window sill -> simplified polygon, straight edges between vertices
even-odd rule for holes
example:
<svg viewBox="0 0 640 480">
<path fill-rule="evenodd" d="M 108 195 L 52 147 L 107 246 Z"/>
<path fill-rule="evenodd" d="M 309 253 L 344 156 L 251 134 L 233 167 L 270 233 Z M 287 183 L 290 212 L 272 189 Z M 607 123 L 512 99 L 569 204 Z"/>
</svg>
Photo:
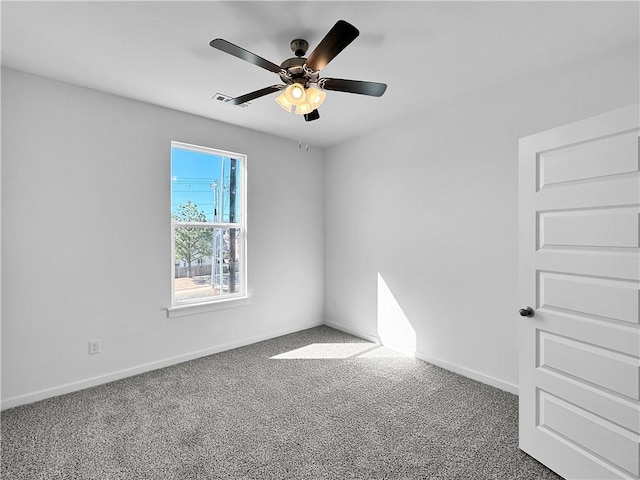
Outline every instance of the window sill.
<svg viewBox="0 0 640 480">
<path fill-rule="evenodd" d="M 179 305 L 167 308 L 167 318 L 171 318 L 203 313 L 241 306 L 246 305 L 250 303 L 250 297 L 246 296 L 231 298 L 226 299 L 200 303 Z"/>
</svg>

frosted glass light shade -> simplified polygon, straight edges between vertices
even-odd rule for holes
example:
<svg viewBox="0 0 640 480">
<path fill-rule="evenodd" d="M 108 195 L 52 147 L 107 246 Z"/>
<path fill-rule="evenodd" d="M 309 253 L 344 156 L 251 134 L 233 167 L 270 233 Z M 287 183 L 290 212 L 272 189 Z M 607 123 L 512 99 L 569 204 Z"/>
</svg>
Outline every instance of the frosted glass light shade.
<svg viewBox="0 0 640 480">
<path fill-rule="evenodd" d="M 297 106 L 296 107 L 295 113 L 300 115 L 309 113 L 314 110 L 314 107 L 312 107 L 308 100 L 307 102 Z"/>
<path fill-rule="evenodd" d="M 297 83 L 293 83 L 286 88 L 284 92 L 286 98 L 290 104 L 298 106 L 303 104 L 307 101 L 304 87 Z"/>
<path fill-rule="evenodd" d="M 276 103 L 281 106 L 284 110 L 290 113 L 292 112 L 293 106 L 287 99 L 287 98 L 284 92 L 277 97 L 275 99 Z"/>
<path fill-rule="evenodd" d="M 306 92 L 307 99 L 309 104 L 312 108 L 312 110 L 320 107 L 326 98 L 326 92 L 323 91 L 315 87 L 309 87 Z"/>
</svg>

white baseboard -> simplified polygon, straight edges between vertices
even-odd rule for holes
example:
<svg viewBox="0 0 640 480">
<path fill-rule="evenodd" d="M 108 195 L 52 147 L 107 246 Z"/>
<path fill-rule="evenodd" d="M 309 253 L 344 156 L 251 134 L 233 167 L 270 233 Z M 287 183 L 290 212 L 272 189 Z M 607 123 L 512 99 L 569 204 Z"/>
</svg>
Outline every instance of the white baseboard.
<svg viewBox="0 0 640 480">
<path fill-rule="evenodd" d="M 259 335 L 245 338 L 229 343 L 208 348 L 144 364 L 62 385 L 2 400 L 0 410 L 4 410 L 18 406 L 77 391 L 118 380 L 135 375 L 181 363 L 187 361 L 236 348 L 292 333 L 323 325 L 323 322 L 314 322 L 292 328 L 273 331 Z"/>
<path fill-rule="evenodd" d="M 417 351 L 414 356 L 423 361 L 464 376 L 499 389 L 513 394 L 518 396 L 519 390 L 518 385 L 498 379 L 480 372 L 455 364 L 428 356 L 418 351 Z"/>
<path fill-rule="evenodd" d="M 357 330 L 345 325 L 331 321 L 325 321 L 325 325 L 330 327 L 372 342 L 378 344 L 382 344 L 387 347 L 418 359 L 480 382 L 508 392 L 517 395 L 519 391 L 518 385 L 498 379 L 475 370 L 429 356 L 419 351 L 411 351 L 396 345 L 384 342 L 376 335 Z"/>
</svg>

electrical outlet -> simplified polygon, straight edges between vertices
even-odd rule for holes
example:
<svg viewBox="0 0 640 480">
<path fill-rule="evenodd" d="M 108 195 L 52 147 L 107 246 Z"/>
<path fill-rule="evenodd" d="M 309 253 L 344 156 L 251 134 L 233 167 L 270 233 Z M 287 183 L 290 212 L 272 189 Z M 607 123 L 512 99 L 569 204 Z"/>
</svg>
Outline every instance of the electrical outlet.
<svg viewBox="0 0 640 480">
<path fill-rule="evenodd" d="M 95 354 L 99 354 L 100 352 L 100 342 L 101 341 L 98 340 L 94 341 L 89 341 L 89 353 L 90 355 Z"/>
</svg>

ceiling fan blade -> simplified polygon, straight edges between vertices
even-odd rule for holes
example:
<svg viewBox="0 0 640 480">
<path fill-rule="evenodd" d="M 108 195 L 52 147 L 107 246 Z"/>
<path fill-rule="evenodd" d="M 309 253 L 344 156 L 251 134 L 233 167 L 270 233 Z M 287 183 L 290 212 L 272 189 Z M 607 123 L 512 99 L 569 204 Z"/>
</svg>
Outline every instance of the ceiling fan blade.
<svg viewBox="0 0 640 480">
<path fill-rule="evenodd" d="M 319 113 L 317 109 L 314 109 L 313 111 L 307 114 L 304 114 L 304 118 L 306 122 L 308 122 L 319 119 L 320 117 Z"/>
<path fill-rule="evenodd" d="M 279 74 L 283 69 L 279 66 L 251 52 L 233 44 L 223 39 L 218 38 L 210 41 L 210 46 L 260 67 L 275 73 Z"/>
<path fill-rule="evenodd" d="M 229 99 L 226 103 L 233 105 L 239 105 L 255 99 L 281 90 L 285 88 L 285 85 L 273 85 L 235 98 Z"/>
<path fill-rule="evenodd" d="M 315 71 L 320 71 L 360 34 L 357 28 L 343 20 L 339 20 L 331 29 L 313 51 L 309 56 L 306 62 L 307 67 Z"/>
<path fill-rule="evenodd" d="M 318 85 L 323 89 L 343 92 L 360 94 L 378 97 L 382 96 L 386 90 L 387 85 L 383 83 L 331 78 L 321 78 Z"/>
</svg>

